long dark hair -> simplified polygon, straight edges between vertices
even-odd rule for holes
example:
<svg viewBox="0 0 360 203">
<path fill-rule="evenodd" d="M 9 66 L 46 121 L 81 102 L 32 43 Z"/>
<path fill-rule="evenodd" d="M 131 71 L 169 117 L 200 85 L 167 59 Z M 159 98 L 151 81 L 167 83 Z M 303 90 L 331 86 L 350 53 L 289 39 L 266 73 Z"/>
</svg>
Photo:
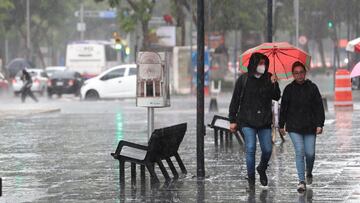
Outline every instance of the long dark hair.
<svg viewBox="0 0 360 203">
<path fill-rule="evenodd" d="M 269 60 L 267 56 L 261 53 L 256 52 L 252 54 L 250 58 L 249 63 L 247 69 L 248 67 L 248 75 L 251 76 L 255 74 L 256 73 L 256 69 L 259 63 L 262 59 L 265 61 L 265 74 L 268 70 L 269 66 Z"/>
</svg>

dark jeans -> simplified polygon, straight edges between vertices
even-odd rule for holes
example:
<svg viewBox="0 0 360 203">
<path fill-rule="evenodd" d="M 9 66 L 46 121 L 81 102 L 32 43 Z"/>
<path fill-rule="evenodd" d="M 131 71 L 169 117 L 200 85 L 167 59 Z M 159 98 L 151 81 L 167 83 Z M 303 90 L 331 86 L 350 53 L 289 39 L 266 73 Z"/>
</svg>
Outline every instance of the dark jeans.
<svg viewBox="0 0 360 203">
<path fill-rule="evenodd" d="M 256 135 L 257 133 L 262 153 L 261 156 L 260 164 L 266 167 L 267 167 L 268 161 L 270 160 L 272 151 L 272 142 L 271 129 L 257 129 L 248 127 L 244 127 L 243 126 L 242 131 L 244 135 L 246 148 L 246 158 L 247 172 L 249 177 L 254 176 L 255 174 L 255 164 L 256 142 Z"/>
<path fill-rule="evenodd" d="M 24 88 L 22 88 L 21 93 L 21 101 L 24 102 L 25 102 L 26 97 L 27 95 L 31 97 L 35 102 L 38 102 L 37 98 L 35 97 L 31 90 L 31 86 L 30 88 L 26 87 Z"/>
</svg>

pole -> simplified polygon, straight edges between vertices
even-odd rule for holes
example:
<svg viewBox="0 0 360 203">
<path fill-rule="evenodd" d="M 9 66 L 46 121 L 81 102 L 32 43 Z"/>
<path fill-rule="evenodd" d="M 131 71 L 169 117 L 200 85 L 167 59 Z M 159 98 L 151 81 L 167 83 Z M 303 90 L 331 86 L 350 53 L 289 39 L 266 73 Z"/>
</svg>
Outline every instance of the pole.
<svg viewBox="0 0 360 203">
<path fill-rule="evenodd" d="M 193 92 L 193 84 L 194 70 L 192 66 L 193 65 L 192 58 L 193 42 L 193 22 L 191 17 L 190 20 L 190 49 L 189 53 L 190 55 L 189 66 L 190 70 L 189 68 L 189 73 L 191 74 L 190 81 L 190 93 L 192 96 Z M 192 11 L 193 11 L 192 1 L 191 3 L 190 1 L 190 11 L 191 15 L 193 15 Z"/>
<path fill-rule="evenodd" d="M 26 37 L 27 55 L 27 59 L 30 60 L 31 60 L 32 54 L 30 33 L 30 0 L 26 0 L 26 35 L 27 39 Z"/>
<path fill-rule="evenodd" d="M 236 84 L 237 76 L 237 57 L 238 41 L 238 31 L 236 28 L 235 33 L 235 40 L 234 55 L 233 65 L 234 67 L 234 85 Z"/>
<path fill-rule="evenodd" d="M 350 40 L 350 4 L 348 4 L 350 3 L 346 4 L 347 12 L 346 16 L 347 22 L 347 40 Z M 350 56 L 349 51 L 345 52 L 347 53 L 347 67 L 349 71 L 351 67 L 349 66 L 351 65 L 350 60 Z"/>
<path fill-rule="evenodd" d="M 4 64 L 8 63 L 9 59 L 9 45 L 8 47 L 9 44 L 8 43 L 7 34 L 5 34 L 5 59 Z"/>
<path fill-rule="evenodd" d="M 267 3 L 267 17 L 268 21 L 266 22 L 268 22 L 267 27 L 267 42 L 272 42 L 272 12 L 273 2 L 272 0 L 268 0 Z"/>
<path fill-rule="evenodd" d="M 205 178 L 204 157 L 204 137 L 205 133 L 204 120 L 204 0 L 197 0 L 197 16 L 198 20 L 197 27 L 197 178 Z"/>
<path fill-rule="evenodd" d="M 83 1 L 81 1 L 80 8 L 80 22 L 81 26 L 83 26 L 84 20 L 84 6 Z M 80 35 L 80 40 L 84 40 L 84 30 L 85 29 L 81 28 Z"/>
<path fill-rule="evenodd" d="M 299 38 L 299 0 L 294 0 L 294 9 L 295 13 L 294 11 L 296 26 L 296 39 L 295 37 L 296 47 L 300 46 L 299 45 L 299 40 L 298 42 Z"/>
<path fill-rule="evenodd" d="M 154 108 L 150 107 L 148 107 L 148 141 L 154 129 Z"/>
</svg>

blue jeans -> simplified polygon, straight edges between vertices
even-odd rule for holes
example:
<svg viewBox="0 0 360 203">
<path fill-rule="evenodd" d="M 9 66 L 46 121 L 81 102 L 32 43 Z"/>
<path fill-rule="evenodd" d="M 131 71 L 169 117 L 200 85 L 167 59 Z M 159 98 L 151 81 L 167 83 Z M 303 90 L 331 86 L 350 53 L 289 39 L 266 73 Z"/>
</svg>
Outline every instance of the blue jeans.
<svg viewBox="0 0 360 203">
<path fill-rule="evenodd" d="M 247 172 L 249 177 L 254 176 L 255 174 L 255 164 L 256 142 L 256 135 L 257 133 L 258 137 L 262 153 L 261 156 L 260 165 L 264 166 L 266 169 L 269 159 L 270 161 L 272 150 L 272 142 L 271 129 L 257 129 L 248 127 L 244 127 L 241 129 L 244 135 L 246 150 L 246 158 Z"/>
<path fill-rule="evenodd" d="M 292 132 L 289 132 L 289 135 L 293 143 L 295 150 L 296 161 L 296 165 L 299 181 L 305 181 L 305 164 L 304 159 L 306 156 L 306 169 L 307 173 L 312 173 L 315 157 L 315 151 L 316 135 L 314 134 L 300 134 Z"/>
</svg>

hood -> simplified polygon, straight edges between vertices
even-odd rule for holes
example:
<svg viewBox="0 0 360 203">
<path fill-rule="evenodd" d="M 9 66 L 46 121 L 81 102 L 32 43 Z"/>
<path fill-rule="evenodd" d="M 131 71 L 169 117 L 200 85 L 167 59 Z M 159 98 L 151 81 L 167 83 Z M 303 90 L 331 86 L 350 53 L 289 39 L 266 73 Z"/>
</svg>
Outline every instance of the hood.
<svg viewBox="0 0 360 203">
<path fill-rule="evenodd" d="M 267 56 L 261 53 L 256 52 L 252 54 L 249 60 L 248 69 L 248 71 L 249 77 L 254 75 L 256 73 L 256 69 L 261 59 L 265 60 L 265 71 L 264 75 L 268 72 L 269 66 L 269 60 Z"/>
</svg>

